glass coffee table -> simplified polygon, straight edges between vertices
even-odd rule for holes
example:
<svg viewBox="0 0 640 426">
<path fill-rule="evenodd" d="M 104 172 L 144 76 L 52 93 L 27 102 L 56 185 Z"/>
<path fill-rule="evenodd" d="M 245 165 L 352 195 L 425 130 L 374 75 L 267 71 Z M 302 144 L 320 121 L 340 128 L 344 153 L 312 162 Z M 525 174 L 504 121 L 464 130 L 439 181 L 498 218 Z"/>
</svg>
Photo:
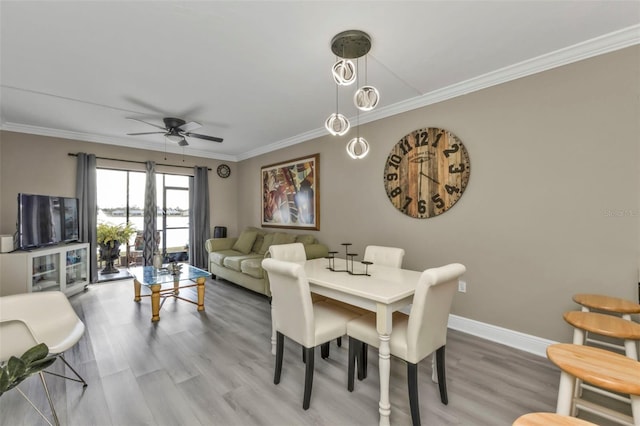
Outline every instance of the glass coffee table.
<svg viewBox="0 0 640 426">
<path fill-rule="evenodd" d="M 151 297 L 152 316 L 151 321 L 156 322 L 160 320 L 159 312 L 162 305 L 167 297 L 172 297 L 186 301 L 197 305 L 197 311 L 204 311 L 204 304 L 205 284 L 206 278 L 212 276 L 209 272 L 183 263 L 181 272 L 176 275 L 172 275 L 167 268 L 163 268 L 159 269 L 152 266 L 147 266 L 128 268 L 129 272 L 133 275 L 134 283 L 135 302 L 139 302 L 142 297 Z M 184 298 L 179 296 L 180 289 L 197 286 L 197 302 Z M 141 295 L 140 292 L 143 285 L 147 287 L 151 290 L 151 295 Z"/>
</svg>

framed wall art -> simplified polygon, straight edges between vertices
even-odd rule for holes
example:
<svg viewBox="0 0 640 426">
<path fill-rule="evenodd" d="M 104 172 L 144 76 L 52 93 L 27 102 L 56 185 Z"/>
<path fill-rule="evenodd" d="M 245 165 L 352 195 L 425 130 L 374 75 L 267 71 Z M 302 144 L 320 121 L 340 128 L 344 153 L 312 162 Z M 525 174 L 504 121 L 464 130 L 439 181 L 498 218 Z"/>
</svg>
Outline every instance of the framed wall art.
<svg viewBox="0 0 640 426">
<path fill-rule="evenodd" d="M 319 182 L 319 154 L 313 154 L 308 156 L 262 167 L 261 172 L 262 206 L 262 227 L 270 227 L 319 230 L 319 213 L 320 209 Z"/>
</svg>

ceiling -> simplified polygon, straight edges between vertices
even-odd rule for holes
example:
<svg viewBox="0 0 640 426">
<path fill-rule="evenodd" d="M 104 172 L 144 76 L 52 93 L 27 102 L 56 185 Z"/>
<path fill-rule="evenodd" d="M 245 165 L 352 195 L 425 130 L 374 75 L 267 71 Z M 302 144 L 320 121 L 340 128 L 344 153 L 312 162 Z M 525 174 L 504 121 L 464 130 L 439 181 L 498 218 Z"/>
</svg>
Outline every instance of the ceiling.
<svg viewBox="0 0 640 426">
<path fill-rule="evenodd" d="M 262 1 L 161 1 L 109 2 L 0 1 L 0 103 L 0 127 L 5 130 L 237 161 L 327 134 L 323 122 L 336 108 L 336 89 L 329 70 L 336 59 L 329 47 L 334 34 L 350 29 L 364 30 L 372 37 L 372 47 L 367 59 L 367 81 L 378 88 L 382 98 L 376 110 L 360 114 L 361 124 L 588 57 L 640 43 L 640 1 Z M 163 117 L 177 117 L 203 124 L 195 132 L 224 138 L 223 144 L 190 138 L 185 149 L 159 135 L 131 136 L 126 133 L 155 131 L 153 127 L 126 118 L 131 117 L 161 125 Z M 340 111 L 355 122 L 356 110 L 351 100 L 354 89 L 350 87 L 339 90 Z"/>
</svg>

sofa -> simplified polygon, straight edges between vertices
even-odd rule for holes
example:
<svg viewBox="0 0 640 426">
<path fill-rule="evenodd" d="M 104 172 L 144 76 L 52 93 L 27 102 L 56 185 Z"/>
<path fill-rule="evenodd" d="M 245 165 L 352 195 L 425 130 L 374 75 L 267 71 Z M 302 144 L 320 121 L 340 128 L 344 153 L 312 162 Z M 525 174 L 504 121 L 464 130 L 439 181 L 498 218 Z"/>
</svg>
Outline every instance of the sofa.
<svg viewBox="0 0 640 426">
<path fill-rule="evenodd" d="M 226 238 L 215 238 L 207 240 L 205 248 L 208 253 L 208 267 L 214 278 L 219 277 L 248 289 L 271 297 L 270 288 L 268 278 L 261 265 L 263 259 L 269 256 L 268 248 L 272 245 L 301 242 L 304 246 L 307 259 L 313 259 L 328 256 L 328 247 L 318 242 L 313 235 L 305 234 L 296 234 L 288 232 L 269 232 L 260 228 L 250 227 L 243 231 L 238 237 Z"/>
</svg>

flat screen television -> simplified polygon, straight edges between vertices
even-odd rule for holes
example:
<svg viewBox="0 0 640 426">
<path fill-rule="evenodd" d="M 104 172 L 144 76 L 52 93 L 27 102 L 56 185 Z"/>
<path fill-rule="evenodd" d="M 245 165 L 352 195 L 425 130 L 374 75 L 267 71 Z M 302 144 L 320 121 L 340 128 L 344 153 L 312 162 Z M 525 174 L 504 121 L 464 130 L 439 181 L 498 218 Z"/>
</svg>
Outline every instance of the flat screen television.
<svg viewBox="0 0 640 426">
<path fill-rule="evenodd" d="M 50 196 L 19 193 L 18 198 L 18 217 L 15 244 L 16 249 L 28 249 L 68 242 L 77 241 L 79 237 L 78 204 L 78 199 Z"/>
</svg>

